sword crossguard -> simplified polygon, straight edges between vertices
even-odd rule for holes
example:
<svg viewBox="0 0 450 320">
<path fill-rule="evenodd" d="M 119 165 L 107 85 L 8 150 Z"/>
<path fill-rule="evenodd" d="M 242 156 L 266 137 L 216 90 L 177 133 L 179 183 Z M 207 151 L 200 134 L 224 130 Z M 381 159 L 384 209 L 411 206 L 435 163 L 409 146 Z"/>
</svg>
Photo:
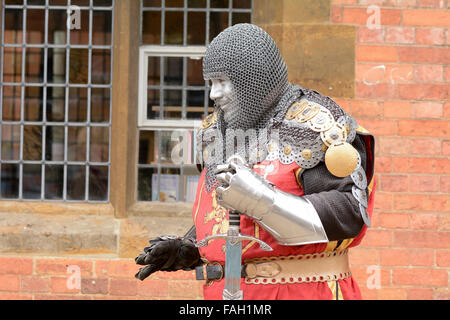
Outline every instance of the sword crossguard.
<svg viewBox="0 0 450 320">
<path fill-rule="evenodd" d="M 220 234 L 210 236 L 206 237 L 200 241 L 195 245 L 198 247 L 206 247 L 209 243 L 209 242 L 214 240 L 221 239 L 228 240 L 231 245 L 235 245 L 240 242 L 245 241 L 253 241 L 257 242 L 262 250 L 267 251 L 273 251 L 272 247 L 263 241 L 257 238 L 250 236 L 237 233 L 236 235 Z"/>
</svg>

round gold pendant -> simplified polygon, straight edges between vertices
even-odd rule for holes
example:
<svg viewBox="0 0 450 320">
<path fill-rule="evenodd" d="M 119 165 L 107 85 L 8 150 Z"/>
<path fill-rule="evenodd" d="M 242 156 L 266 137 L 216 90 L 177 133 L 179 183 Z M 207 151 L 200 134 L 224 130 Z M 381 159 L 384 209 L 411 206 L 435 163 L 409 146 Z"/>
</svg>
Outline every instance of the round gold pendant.
<svg viewBox="0 0 450 320">
<path fill-rule="evenodd" d="M 351 174 L 356 168 L 358 164 L 358 153 L 353 146 L 346 142 L 340 142 L 335 144 L 330 145 L 325 155 L 325 163 L 327 168 L 334 176 L 343 178 Z"/>
</svg>

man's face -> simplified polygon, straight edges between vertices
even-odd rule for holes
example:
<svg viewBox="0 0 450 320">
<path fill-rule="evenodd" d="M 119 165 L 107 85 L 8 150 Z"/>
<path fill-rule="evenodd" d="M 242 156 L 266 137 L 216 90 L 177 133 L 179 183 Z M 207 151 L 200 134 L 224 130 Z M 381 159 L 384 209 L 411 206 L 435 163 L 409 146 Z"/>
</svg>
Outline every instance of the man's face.
<svg viewBox="0 0 450 320">
<path fill-rule="evenodd" d="M 235 97 L 235 91 L 231 80 L 224 76 L 216 79 L 211 79 L 211 89 L 210 96 L 211 100 L 215 101 L 216 105 L 221 108 L 224 113 L 224 119 L 227 123 L 231 119 L 231 115 L 236 111 L 237 107 L 237 101 Z"/>
</svg>

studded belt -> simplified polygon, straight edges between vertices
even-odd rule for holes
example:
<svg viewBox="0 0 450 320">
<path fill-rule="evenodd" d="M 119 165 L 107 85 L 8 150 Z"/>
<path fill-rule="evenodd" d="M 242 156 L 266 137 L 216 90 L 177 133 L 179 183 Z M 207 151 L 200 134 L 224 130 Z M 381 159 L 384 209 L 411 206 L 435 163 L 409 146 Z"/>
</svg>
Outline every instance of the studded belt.
<svg viewBox="0 0 450 320">
<path fill-rule="evenodd" d="M 282 256 L 276 257 L 265 257 L 246 260 L 241 269 L 241 277 L 245 279 L 245 283 L 250 284 L 302 283 L 321 282 L 344 279 L 351 276 L 348 259 L 348 249 L 344 250 L 301 255 Z M 196 267 L 196 280 L 206 280 L 208 284 L 214 281 L 220 281 L 224 276 L 224 266 L 217 262 L 207 262 L 203 266 Z"/>
</svg>

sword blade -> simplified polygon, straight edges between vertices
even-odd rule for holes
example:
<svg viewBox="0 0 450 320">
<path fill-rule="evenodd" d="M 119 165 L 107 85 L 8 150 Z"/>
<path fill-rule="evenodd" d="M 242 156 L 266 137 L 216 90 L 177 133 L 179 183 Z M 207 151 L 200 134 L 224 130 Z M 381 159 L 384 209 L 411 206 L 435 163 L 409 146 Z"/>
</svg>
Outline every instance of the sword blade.
<svg viewBox="0 0 450 320">
<path fill-rule="evenodd" d="M 230 211 L 229 215 L 230 223 L 227 234 L 225 268 L 225 288 L 223 292 L 223 300 L 243 300 L 243 294 L 240 289 L 241 279 L 241 269 L 242 247 L 242 242 L 238 240 L 239 234 L 240 217 L 239 213 L 233 212 Z"/>
</svg>

